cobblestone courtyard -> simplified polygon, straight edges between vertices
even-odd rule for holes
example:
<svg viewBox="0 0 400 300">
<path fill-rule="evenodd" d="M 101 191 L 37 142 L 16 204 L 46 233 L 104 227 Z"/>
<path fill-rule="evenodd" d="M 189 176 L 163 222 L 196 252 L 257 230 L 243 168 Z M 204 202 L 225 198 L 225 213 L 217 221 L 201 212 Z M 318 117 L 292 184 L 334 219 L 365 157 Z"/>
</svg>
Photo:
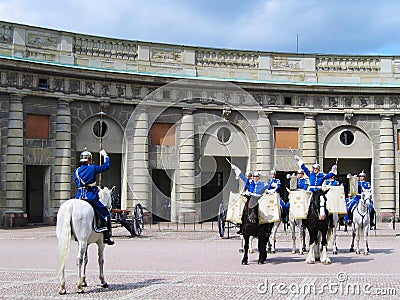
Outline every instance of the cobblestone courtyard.
<svg viewBox="0 0 400 300">
<path fill-rule="evenodd" d="M 110 288 L 104 289 L 99 286 L 97 266 L 97 251 L 94 245 L 89 247 L 89 261 L 87 275 L 88 286 L 83 295 L 75 294 L 76 269 L 75 260 L 77 253 L 77 244 L 72 242 L 66 269 L 67 295 L 63 296 L 58 295 L 58 280 L 56 276 L 57 252 L 57 240 L 55 234 L 55 227 L 46 226 L 17 229 L 0 230 L 0 297 L 6 299 L 173 299 L 356 299 L 367 297 L 375 299 L 397 299 L 400 292 L 400 274 L 399 267 L 400 241 L 393 229 L 387 224 L 379 224 L 377 231 L 370 234 L 370 255 L 366 256 L 349 253 L 350 233 L 339 230 L 338 245 L 340 249 L 339 254 L 334 256 L 330 253 L 332 264 L 327 266 L 321 264 L 309 265 L 305 263 L 305 255 L 291 254 L 291 237 L 289 231 L 284 232 L 281 225 L 278 233 L 276 254 L 270 254 L 265 265 L 257 265 L 258 253 L 250 254 L 249 265 L 245 266 L 241 265 L 242 254 L 238 252 L 240 241 L 233 228 L 229 239 L 219 237 L 216 224 L 206 223 L 201 226 L 164 224 L 145 228 L 141 237 L 131 238 L 126 230 L 119 227 L 113 229 L 117 245 L 106 247 L 105 258 L 105 274 Z"/>
</svg>

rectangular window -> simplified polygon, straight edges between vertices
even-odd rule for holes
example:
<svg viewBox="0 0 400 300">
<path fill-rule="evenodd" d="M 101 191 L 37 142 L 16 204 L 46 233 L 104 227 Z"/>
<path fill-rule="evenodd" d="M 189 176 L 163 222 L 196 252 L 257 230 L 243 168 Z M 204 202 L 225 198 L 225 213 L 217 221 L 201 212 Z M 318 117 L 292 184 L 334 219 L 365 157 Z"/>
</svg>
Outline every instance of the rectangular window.
<svg viewBox="0 0 400 300">
<path fill-rule="evenodd" d="M 170 123 L 154 123 L 151 128 L 151 144 L 153 145 L 174 146 L 175 146 L 175 125 Z"/>
<path fill-rule="evenodd" d="M 32 114 L 27 114 L 26 125 L 26 132 L 27 138 L 32 139 L 49 139 L 50 137 L 50 116 L 46 115 Z"/>
<path fill-rule="evenodd" d="M 291 148 L 294 149 L 298 149 L 299 142 L 298 133 L 298 129 L 296 128 L 275 128 L 274 131 L 275 144 L 275 148 L 282 149 L 287 149 Z"/>
<path fill-rule="evenodd" d="M 398 130 L 397 133 L 397 140 L 398 150 L 400 150 L 400 130 Z"/>
</svg>

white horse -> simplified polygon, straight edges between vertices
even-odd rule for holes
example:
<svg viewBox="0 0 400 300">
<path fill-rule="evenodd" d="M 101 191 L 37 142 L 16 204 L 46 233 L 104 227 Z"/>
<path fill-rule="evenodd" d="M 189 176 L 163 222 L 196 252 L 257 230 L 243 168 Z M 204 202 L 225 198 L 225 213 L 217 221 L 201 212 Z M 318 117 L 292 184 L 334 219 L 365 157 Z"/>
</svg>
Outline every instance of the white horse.
<svg viewBox="0 0 400 300">
<path fill-rule="evenodd" d="M 77 199 L 70 199 L 63 203 L 60 208 L 57 217 L 57 223 L 56 230 L 58 241 L 58 274 L 60 282 L 59 294 L 66 294 L 64 269 L 69 250 L 70 240 L 75 239 L 78 243 L 78 249 L 77 264 L 78 268 L 77 285 L 77 293 L 83 293 L 83 287 L 87 286 L 85 278 L 86 265 L 88 261 L 87 252 L 88 245 L 92 243 L 96 243 L 98 247 L 99 278 L 102 287 L 106 288 L 108 285 L 104 278 L 103 268 L 104 262 L 104 252 L 103 233 L 98 233 L 93 230 L 94 214 L 94 210 L 88 202 Z M 111 195 L 114 189 L 114 186 L 111 190 L 106 187 L 99 190 L 100 201 L 110 210 L 112 206 Z"/>
<path fill-rule="evenodd" d="M 279 226 L 281 222 L 280 220 L 279 222 L 275 222 L 273 223 L 273 227 L 272 229 L 270 238 L 268 242 L 268 252 L 273 254 L 276 253 L 276 236 Z"/>
<path fill-rule="evenodd" d="M 372 190 L 366 189 L 361 193 L 361 197 L 358 203 L 353 212 L 353 224 L 352 243 L 350 248 L 350 252 L 354 252 L 354 241 L 356 238 L 356 254 L 361 254 L 359 245 L 361 234 L 363 232 L 364 243 L 365 241 L 364 255 L 369 255 L 368 240 L 368 234 L 370 219 L 370 206 L 372 195 Z"/>
<path fill-rule="evenodd" d="M 299 254 L 303 255 L 306 250 L 305 233 L 305 227 L 304 223 L 302 219 L 289 219 L 289 223 L 292 235 L 292 254 L 296 254 L 297 249 L 296 242 L 296 227 L 300 228 L 299 229 L 299 238 L 301 245 L 299 249 Z"/>
<path fill-rule="evenodd" d="M 336 255 L 337 253 L 338 255 L 337 238 L 337 233 L 336 235 L 337 228 L 339 221 L 339 216 L 336 212 L 334 215 L 333 213 L 333 227 L 329 227 L 328 230 L 327 238 L 328 242 L 331 241 L 332 245 L 332 254 Z"/>
</svg>

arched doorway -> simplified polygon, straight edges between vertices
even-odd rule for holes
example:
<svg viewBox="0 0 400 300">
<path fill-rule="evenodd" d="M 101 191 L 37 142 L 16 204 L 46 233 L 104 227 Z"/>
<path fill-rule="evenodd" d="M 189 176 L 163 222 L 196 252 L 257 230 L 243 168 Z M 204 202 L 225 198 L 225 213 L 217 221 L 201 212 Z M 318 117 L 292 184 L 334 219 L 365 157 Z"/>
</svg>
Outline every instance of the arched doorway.
<svg viewBox="0 0 400 300">
<path fill-rule="evenodd" d="M 217 213 L 220 203 L 223 202 L 226 208 L 228 205 L 230 191 L 237 192 L 243 184 L 240 179 L 236 179 L 229 162 L 231 162 L 238 166 L 244 173 L 249 166 L 249 142 L 247 137 L 240 128 L 228 122 L 217 122 L 209 126 L 206 130 L 201 139 L 201 157 L 199 161 L 199 165 L 201 173 L 201 214 L 202 220 L 207 220 L 214 219 Z"/>
<path fill-rule="evenodd" d="M 373 170 L 372 166 L 373 152 L 372 142 L 365 132 L 358 128 L 353 126 L 340 126 L 329 133 L 325 141 L 324 148 L 324 171 L 327 173 L 338 158 L 338 180 L 344 184 L 346 196 L 348 193 L 348 185 L 347 174 L 358 174 L 363 170 L 366 172 L 368 180 L 372 182 L 373 176 L 372 175 Z"/>
<path fill-rule="evenodd" d="M 121 179 L 122 153 L 123 131 L 117 122 L 111 118 L 105 115 L 95 115 L 90 117 L 82 123 L 77 135 L 76 146 L 76 154 L 77 162 L 79 162 L 79 156 L 81 151 L 86 147 L 92 154 L 94 163 L 99 164 L 100 158 L 99 154 L 100 147 L 107 151 L 109 155 L 111 163 L 111 167 L 110 170 L 102 174 L 101 179 L 101 185 L 111 187 L 116 185 L 116 194 L 121 195 L 122 186 Z"/>
</svg>

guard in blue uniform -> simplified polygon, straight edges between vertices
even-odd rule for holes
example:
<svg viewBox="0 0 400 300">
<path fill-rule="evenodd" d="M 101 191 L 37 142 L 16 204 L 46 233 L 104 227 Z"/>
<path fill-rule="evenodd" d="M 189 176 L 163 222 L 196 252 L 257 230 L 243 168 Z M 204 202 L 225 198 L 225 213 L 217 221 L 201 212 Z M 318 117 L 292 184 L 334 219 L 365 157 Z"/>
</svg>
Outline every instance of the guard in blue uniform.
<svg viewBox="0 0 400 300">
<path fill-rule="evenodd" d="M 300 189 L 307 190 L 309 186 L 309 182 L 307 178 L 304 178 L 304 171 L 302 169 L 298 169 L 297 174 L 297 188 Z"/>
<path fill-rule="evenodd" d="M 327 174 L 324 173 L 320 171 L 320 165 L 316 162 L 312 167 L 312 172 L 305 166 L 304 162 L 298 155 L 294 155 L 294 157 L 297 161 L 299 166 L 305 173 L 309 178 L 309 184 L 310 182 L 309 191 L 310 191 L 314 193 L 315 192 L 322 189 L 323 182 L 337 175 L 337 164 L 333 165 L 329 173 Z M 333 223 L 331 219 L 329 222 L 332 226 Z M 327 201 L 325 196 L 324 194 L 325 201 Z"/>
<path fill-rule="evenodd" d="M 360 200 L 362 191 L 367 189 L 371 189 L 371 183 L 365 180 L 366 176 L 366 174 L 363 170 L 359 175 L 358 188 L 358 194 L 356 195 L 352 198 L 346 198 L 346 202 L 348 214 L 345 216 L 345 220 L 349 223 L 351 223 L 352 219 L 353 211 L 356 206 Z M 374 223 L 375 215 L 375 209 L 373 203 L 373 199 L 371 199 L 370 206 L 370 226 L 372 230 L 375 226 L 375 221 Z"/>
<path fill-rule="evenodd" d="M 231 167 L 234 172 L 235 172 L 236 176 L 242 179 L 245 183 L 245 187 L 249 188 L 247 189 L 245 194 L 249 196 L 260 197 L 267 190 L 268 184 L 265 182 L 260 180 L 260 173 L 258 172 L 254 172 L 253 176 L 253 180 L 246 177 L 236 165 L 232 164 L 231 163 Z M 240 226 L 240 231 L 239 229 L 238 234 L 242 234 L 242 226 Z M 242 214 L 242 218 L 243 218 L 245 214 Z M 242 219 L 242 223 L 243 225 L 243 221 Z"/>
<path fill-rule="evenodd" d="M 337 181 L 335 176 L 333 176 L 333 177 L 326 180 L 325 183 L 328 186 L 338 186 L 340 185 L 339 181 Z"/>
<path fill-rule="evenodd" d="M 92 164 L 92 154 L 85 149 L 80 155 L 80 160 L 81 166 L 75 170 L 74 175 L 75 180 L 78 190 L 76 197 L 78 199 L 83 199 L 91 203 L 95 211 L 95 215 L 100 218 L 101 222 L 99 229 L 106 229 L 103 234 L 104 236 L 104 242 L 112 246 L 114 243 L 111 232 L 111 223 L 109 210 L 100 202 L 98 193 L 99 191 L 96 182 L 97 174 L 107 171 L 110 167 L 110 159 L 105 150 L 101 150 L 100 153 L 104 160 L 104 164 L 99 166 Z"/>
<path fill-rule="evenodd" d="M 272 194 L 276 192 L 280 193 L 279 192 L 281 186 L 281 182 L 280 181 L 276 176 L 276 170 L 272 169 L 270 172 L 270 177 L 267 183 L 268 184 L 267 188 L 267 192 L 268 194 Z M 288 202 L 285 203 L 282 198 L 280 198 L 281 214 L 281 218 L 284 223 L 288 223 L 289 207 L 290 203 Z"/>
</svg>

